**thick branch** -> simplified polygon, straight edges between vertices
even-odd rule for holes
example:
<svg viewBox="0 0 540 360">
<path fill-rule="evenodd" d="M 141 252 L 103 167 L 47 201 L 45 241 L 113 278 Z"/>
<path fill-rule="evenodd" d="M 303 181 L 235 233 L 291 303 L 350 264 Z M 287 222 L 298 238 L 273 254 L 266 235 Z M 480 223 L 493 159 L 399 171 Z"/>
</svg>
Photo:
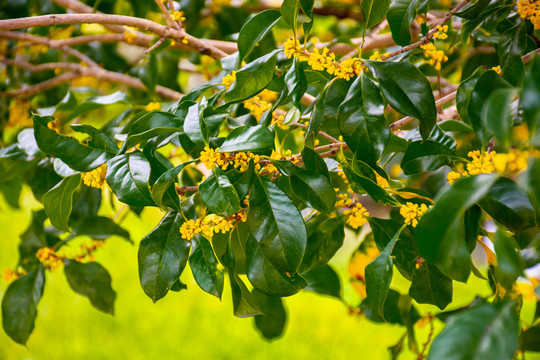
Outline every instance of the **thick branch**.
<svg viewBox="0 0 540 360">
<path fill-rule="evenodd" d="M 70 81 L 75 79 L 81 76 L 80 74 L 73 72 L 69 72 L 71 73 L 66 73 L 42 82 L 34 85 L 28 86 L 24 86 L 19 89 L 2 92 L 0 92 L 0 95 L 5 95 L 13 97 L 25 95 L 26 96 L 38 93 L 49 89 Z"/>
<path fill-rule="evenodd" d="M 23 18 L 4 20 L 0 20 L 0 30 L 13 30 L 22 29 L 30 27 L 77 24 L 89 23 L 93 23 L 105 25 L 122 25 L 134 27 L 155 33 L 163 37 L 169 37 L 177 40 L 181 42 L 183 38 L 187 38 L 189 46 L 202 54 L 210 56 L 217 59 L 220 59 L 228 55 L 228 54 L 216 48 L 210 43 L 191 36 L 184 31 L 164 26 L 149 20 L 120 15 L 96 14 L 57 14 L 53 15 L 46 15 L 27 18 Z"/>
</svg>

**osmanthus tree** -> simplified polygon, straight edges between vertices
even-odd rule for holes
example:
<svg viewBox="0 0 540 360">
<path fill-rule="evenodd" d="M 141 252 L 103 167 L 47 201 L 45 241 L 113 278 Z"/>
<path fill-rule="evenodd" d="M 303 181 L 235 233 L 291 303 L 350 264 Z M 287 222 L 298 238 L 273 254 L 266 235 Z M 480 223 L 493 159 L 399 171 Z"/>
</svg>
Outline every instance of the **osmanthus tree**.
<svg viewBox="0 0 540 360">
<path fill-rule="evenodd" d="M 534 315 L 520 314 L 524 300 L 538 305 L 538 280 L 530 269 L 539 263 L 540 221 L 540 3 L 532 0 L 461 0 L 263 1 L 229 1 L 65 0 L 1 1 L 0 35 L 2 47 L 0 187 L 8 204 L 18 206 L 21 189 L 28 186 L 43 208 L 34 212 L 31 224 L 20 237 L 18 263 L 3 273 L 10 284 L 2 300 L 2 327 L 13 340 L 24 345 L 33 329 L 48 272 L 62 266 L 70 286 L 100 310 L 113 314 L 115 295 L 108 272 L 92 256 L 112 234 L 131 240 L 120 222 L 129 210 L 139 214 L 145 207 L 161 207 L 165 215 L 153 231 L 140 240 L 138 256 L 141 289 L 154 301 L 186 288 L 181 278 L 188 264 L 197 285 L 218 298 L 226 285 L 231 287 L 234 316 L 254 318 L 257 327 L 267 339 L 281 335 L 286 317 L 282 299 L 305 289 L 341 298 L 340 278 L 328 263 L 342 245 L 346 227 L 367 234 L 350 259 L 351 280 L 363 299 L 352 311 L 373 321 L 403 325 L 404 336 L 391 350 L 394 359 L 407 346 L 421 359 L 509 359 L 527 351 L 540 351 L 540 305 Z M 454 282 L 467 282 L 471 275 L 489 283 L 493 294 L 462 307 L 452 306 Z M 416 339 L 415 328 L 434 320 L 447 324 L 439 335 Z M 407 294 L 390 287 L 396 269 L 411 283 Z M 72 239 L 90 237 L 96 241 L 74 251 Z M 102 206 L 118 206 L 117 217 L 103 217 Z M 440 311 L 422 312 L 418 304 L 434 304 Z M 475 250 L 487 255 L 487 265 L 479 266 Z"/>
</svg>

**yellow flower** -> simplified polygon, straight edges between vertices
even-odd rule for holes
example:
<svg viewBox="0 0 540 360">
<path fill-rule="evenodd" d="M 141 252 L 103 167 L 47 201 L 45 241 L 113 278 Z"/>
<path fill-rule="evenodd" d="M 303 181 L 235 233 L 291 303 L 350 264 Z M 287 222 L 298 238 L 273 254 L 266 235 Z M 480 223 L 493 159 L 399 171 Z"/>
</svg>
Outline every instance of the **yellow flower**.
<svg viewBox="0 0 540 360">
<path fill-rule="evenodd" d="M 437 25 L 437 32 L 434 33 L 433 38 L 441 40 L 448 38 L 447 32 L 448 30 L 448 25 L 440 26 L 442 25 Z"/>
<path fill-rule="evenodd" d="M 375 61 L 383 61 L 383 58 L 387 58 L 390 54 L 391 53 L 387 52 L 381 55 L 379 52 L 380 51 L 375 51 L 374 54 L 371 55 L 369 59 Z"/>
<path fill-rule="evenodd" d="M 299 41 L 296 39 L 291 38 L 284 43 L 284 52 L 287 57 L 287 58 L 298 57 L 301 53 L 302 55 L 302 47 Z"/>
<path fill-rule="evenodd" d="M 10 282 L 15 279 L 19 277 L 19 274 L 11 269 L 9 268 L 5 268 L 7 269 L 3 269 L 2 273 L 2 277 L 6 282 Z"/>
<path fill-rule="evenodd" d="M 259 120 L 264 113 L 266 111 L 272 108 L 272 104 L 263 100 L 258 96 L 252 97 L 254 98 L 249 99 L 244 102 L 244 106 L 247 110 L 251 111 L 257 120 Z"/>
<path fill-rule="evenodd" d="M 55 253 L 54 249 L 50 248 L 41 248 L 37 251 L 36 256 L 43 265 L 45 267 L 50 270 L 54 270 L 61 266 L 63 262 L 63 258 L 59 256 Z"/>
<path fill-rule="evenodd" d="M 189 44 L 189 38 L 185 36 L 185 37 L 182 38 L 182 43 L 186 45 Z"/>
<path fill-rule="evenodd" d="M 495 70 L 493 71 L 497 72 L 497 74 L 502 75 L 502 70 L 499 64 L 498 66 L 494 67 L 493 66 L 491 70 Z"/>
<path fill-rule="evenodd" d="M 17 98 L 10 101 L 9 106 L 9 125 L 12 126 L 29 127 L 33 126 L 33 122 L 30 116 L 30 103 L 27 99 Z"/>
<path fill-rule="evenodd" d="M 453 0 L 439 0 L 440 4 L 445 7 L 449 7 L 453 4 Z"/>
<path fill-rule="evenodd" d="M 428 58 L 427 63 L 434 66 L 437 71 L 441 71 L 441 64 L 449 60 L 448 59 L 443 50 L 437 50 L 433 43 L 429 43 L 420 46 L 424 51 L 425 58 Z"/>
<path fill-rule="evenodd" d="M 400 208 L 400 213 L 405 219 L 405 223 L 414 227 L 418 226 L 418 220 L 428 209 L 425 204 L 417 205 L 419 204 L 415 204 L 408 202 Z"/>
<path fill-rule="evenodd" d="M 125 31 L 124 34 L 125 41 L 129 44 L 134 44 L 137 38 L 137 34 L 133 32 L 129 31 Z"/>
<path fill-rule="evenodd" d="M 529 155 L 529 151 L 521 151 L 517 149 L 512 149 L 506 154 L 496 154 L 493 158 L 493 164 L 496 171 L 501 174 L 511 174 L 513 175 L 521 172 L 527 169 L 527 162 Z"/>
<path fill-rule="evenodd" d="M 449 184 L 453 184 L 455 181 L 461 177 L 461 174 L 459 172 L 451 171 L 452 172 L 448 173 L 447 178 Z"/>
<path fill-rule="evenodd" d="M 174 11 L 172 15 L 172 17 L 175 21 L 179 21 L 182 22 L 186 20 L 186 18 L 184 16 L 184 12 L 182 11 Z"/>
<path fill-rule="evenodd" d="M 180 232 L 182 236 L 182 238 L 187 240 L 190 241 L 199 231 L 200 223 L 201 223 L 200 219 L 196 219 L 198 220 L 189 220 L 183 223 L 180 228 Z"/>
<path fill-rule="evenodd" d="M 106 181 L 106 173 L 107 171 L 106 164 L 102 164 L 101 166 L 87 173 L 83 173 L 82 176 L 83 183 L 88 186 L 98 188 L 104 190 L 109 187 Z"/>
<path fill-rule="evenodd" d="M 161 104 L 158 102 L 150 102 L 145 106 L 145 110 L 148 111 L 148 112 L 161 110 Z"/>
<path fill-rule="evenodd" d="M 518 8 L 518 12 L 522 18 L 530 20 L 534 26 L 535 29 L 540 29 L 540 2 L 537 0 L 519 0 L 517 3 Z"/>
<path fill-rule="evenodd" d="M 367 223 L 367 217 L 369 216 L 369 212 L 360 203 L 356 203 L 352 209 L 344 211 L 344 214 L 349 216 L 347 220 L 347 224 L 348 224 L 355 229 L 357 229 Z"/>
<path fill-rule="evenodd" d="M 236 79 L 236 71 L 233 71 L 232 74 L 228 74 L 222 78 L 222 85 L 226 86 L 228 89 Z"/>
<path fill-rule="evenodd" d="M 486 152 L 481 155 L 479 150 L 478 150 L 468 152 L 468 157 L 470 157 L 474 160 L 467 164 L 467 170 L 469 175 L 475 175 L 487 173 L 491 173 L 495 170 L 493 165 L 492 160 L 496 153 L 493 151 L 489 153 Z"/>
</svg>

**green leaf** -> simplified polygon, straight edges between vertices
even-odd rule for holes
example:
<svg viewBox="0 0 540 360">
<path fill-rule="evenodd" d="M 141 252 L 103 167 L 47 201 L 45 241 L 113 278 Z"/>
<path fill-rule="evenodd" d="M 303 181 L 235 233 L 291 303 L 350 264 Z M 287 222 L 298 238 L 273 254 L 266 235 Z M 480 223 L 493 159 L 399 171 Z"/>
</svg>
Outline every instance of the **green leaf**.
<svg viewBox="0 0 540 360">
<path fill-rule="evenodd" d="M 453 290 L 452 280 L 447 277 L 438 270 L 437 267 L 432 265 L 425 261 L 415 272 L 409 291 L 409 294 L 414 300 L 420 304 L 430 304 L 435 305 L 442 310 L 446 308 L 446 306 L 452 302 Z"/>
<path fill-rule="evenodd" d="M 114 193 L 120 201 L 126 204 L 134 206 L 154 206 L 155 204 L 151 196 L 149 188 L 150 170 L 150 165 L 144 154 L 140 152 L 131 153 L 117 156 L 109 161 L 107 165 L 107 171 L 106 180 Z"/>
<path fill-rule="evenodd" d="M 448 360 L 460 360 L 464 359 L 479 360 L 483 359 L 498 360 L 506 360 L 512 358 L 518 346 L 519 322 L 514 302 L 502 302 L 494 304 L 482 304 L 465 311 L 454 319 L 434 340 L 427 360 L 443 359 Z"/>
<path fill-rule="evenodd" d="M 255 324 L 257 328 L 265 338 L 271 340 L 277 338 L 282 335 L 286 323 L 287 317 L 286 311 L 284 307 L 282 299 L 278 297 L 271 297 L 264 294 L 256 289 L 253 290 L 253 295 L 260 305 L 263 314 L 255 316 Z"/>
<path fill-rule="evenodd" d="M 73 291 L 88 298 L 94 307 L 106 313 L 114 314 L 114 302 L 116 297 L 116 293 L 111 286 L 111 278 L 107 270 L 99 264 L 94 262 L 87 263 L 83 263 L 73 260 L 65 260 L 64 271 L 68 282 Z"/>
<path fill-rule="evenodd" d="M 299 0 L 300 4 L 300 6 L 305 15 L 311 20 L 309 21 L 304 23 L 303 26 L 304 33 L 307 37 L 309 34 L 313 25 L 314 19 L 314 13 L 313 9 L 314 5 L 314 0 Z"/>
<path fill-rule="evenodd" d="M 364 15 L 364 23 L 367 28 L 371 28 L 379 23 L 385 18 L 390 6 L 391 0 L 363 0 L 361 4 L 362 11 Z"/>
<path fill-rule="evenodd" d="M 274 51 L 255 60 L 246 65 L 236 72 L 236 79 L 225 94 L 224 100 L 228 103 L 242 101 L 252 97 L 267 87 L 274 77 L 274 71 L 276 64 L 276 54 L 282 50 L 274 50 Z"/>
<path fill-rule="evenodd" d="M 109 105 L 117 103 L 130 104 L 130 99 L 124 92 L 118 91 L 112 94 L 103 96 L 95 96 L 89 97 L 77 105 L 75 109 L 67 115 L 66 122 L 68 122 L 75 118 L 92 110 L 98 109 L 103 107 Z"/>
<path fill-rule="evenodd" d="M 495 235 L 494 243 L 495 251 L 497 258 L 497 265 L 502 271 L 515 277 L 522 275 L 525 268 L 525 264 L 524 260 L 517 251 L 518 247 L 515 239 L 507 235 L 504 230 L 498 229 Z"/>
<path fill-rule="evenodd" d="M 448 165 L 450 162 L 459 158 L 452 149 L 438 142 L 431 140 L 427 140 L 425 141 L 417 141 L 413 142 L 408 146 L 405 154 L 402 159 L 401 164 L 404 174 L 409 175 L 422 173 L 428 171 L 433 171 L 445 165 Z"/>
<path fill-rule="evenodd" d="M 9 285 L 4 295 L 2 302 L 2 320 L 3 328 L 7 335 L 16 342 L 20 344 L 25 345 L 34 328 L 34 322 L 37 315 L 37 305 L 42 297 L 45 281 L 45 275 L 43 267 L 39 266 L 25 275 L 17 279 Z"/>
<path fill-rule="evenodd" d="M 467 110 L 470 122 L 480 141 L 485 142 L 486 132 L 487 129 L 483 126 L 482 118 L 484 105 L 487 103 L 489 98 L 497 89 L 509 88 L 512 86 L 507 82 L 493 70 L 489 70 L 480 76 L 477 81 L 472 92 Z"/>
<path fill-rule="evenodd" d="M 81 218 L 72 225 L 72 230 L 75 235 L 85 235 L 97 240 L 105 240 L 114 235 L 122 237 L 131 243 L 130 234 L 111 219 L 106 217 L 91 215 Z"/>
<path fill-rule="evenodd" d="M 454 13 L 454 16 L 457 16 L 466 19 L 473 20 L 479 16 L 487 5 L 490 3 L 490 0 L 478 0 L 476 3 L 472 2 L 467 5 L 461 10 L 458 12 Z"/>
<path fill-rule="evenodd" d="M 520 101 L 520 105 L 523 110 L 523 116 L 529 128 L 529 130 L 533 135 L 540 127 L 540 102 L 537 101 L 540 96 L 540 56 L 536 55 L 531 63 L 530 68 L 528 69 L 524 78 L 523 86 Z"/>
<path fill-rule="evenodd" d="M 236 316 L 242 318 L 253 316 L 256 316 L 262 314 L 262 311 L 256 298 L 248 289 L 242 280 L 242 279 L 232 272 L 229 272 L 229 275 L 231 286 L 234 314 Z"/>
<path fill-rule="evenodd" d="M 374 201 L 393 206 L 401 206 L 401 203 L 392 197 L 382 188 L 375 182 L 371 179 L 365 176 L 360 175 L 348 164 L 343 155 L 342 155 L 337 158 L 349 182 L 351 187 L 355 192 L 360 193 L 367 193 Z"/>
<path fill-rule="evenodd" d="M 201 101 L 189 107 L 188 112 L 185 119 L 184 126 L 184 131 L 190 140 L 197 145 L 203 145 L 208 143 L 208 127 L 205 121 L 203 112 L 206 107 L 206 102 Z"/>
<path fill-rule="evenodd" d="M 30 156 L 38 157 L 42 157 L 44 155 L 39 148 L 36 141 L 33 128 L 28 128 L 21 131 L 17 136 L 18 147 L 26 154 Z"/>
<path fill-rule="evenodd" d="M 489 132 L 494 134 L 497 138 L 504 146 L 508 146 L 511 136 L 512 118 L 511 114 L 512 108 L 512 103 L 517 94 L 516 90 L 509 88 L 505 88 L 503 89 L 499 89 L 493 92 L 486 103 L 484 105 L 482 113 L 482 118 L 484 126 Z"/>
<path fill-rule="evenodd" d="M 501 67 L 503 78 L 513 85 L 518 86 L 520 85 L 525 71 L 525 67 L 521 56 L 526 52 L 528 42 L 526 26 L 525 22 L 520 22 L 519 24 L 510 29 L 505 32 L 500 40 L 497 44 L 497 52 L 499 59 L 499 63 Z"/>
<path fill-rule="evenodd" d="M 144 292 L 148 296 L 155 302 L 164 297 L 183 272 L 189 258 L 190 242 L 182 238 L 179 230 L 184 221 L 182 213 L 178 211 L 169 211 L 152 231 L 141 240 L 138 253 L 139 273 L 140 282 Z"/>
<path fill-rule="evenodd" d="M 539 208 L 540 202 L 540 159 L 535 158 L 531 157 L 528 162 L 527 171 L 521 176 L 520 180 L 520 184 L 525 188 L 532 199 L 533 199 L 537 209 L 537 217 L 540 218 L 540 212 Z"/>
<path fill-rule="evenodd" d="M 417 243 L 420 254 L 425 260 L 438 266 L 441 263 L 446 263 L 455 257 L 460 250 L 461 245 L 466 246 L 462 237 L 455 233 L 456 225 L 467 210 L 484 197 L 499 176 L 492 174 L 482 174 L 459 179 L 453 184 L 440 191 L 436 198 L 434 206 L 422 216 L 416 229 L 416 233 Z"/>
<path fill-rule="evenodd" d="M 242 27 L 238 36 L 238 45 L 239 57 L 238 61 L 240 62 L 246 58 L 257 44 L 260 41 L 268 34 L 280 18 L 281 16 L 280 11 L 278 10 L 269 9 L 261 12 L 249 19 Z"/>
<path fill-rule="evenodd" d="M 124 153 L 129 149 L 143 142 L 159 135 L 170 134 L 177 132 L 183 131 L 183 120 L 173 114 L 162 112 L 150 112 L 142 116 L 135 121 L 130 128 L 126 140 L 120 149 L 120 153 Z"/>
<path fill-rule="evenodd" d="M 151 94 L 155 94 L 155 88 L 157 84 L 158 75 L 157 62 L 156 56 L 154 52 L 151 52 L 148 58 L 148 62 L 144 63 L 140 67 L 138 73 L 138 77 L 146 87 Z"/>
<path fill-rule="evenodd" d="M 305 168 L 312 173 L 325 176 L 328 179 L 330 179 L 330 176 L 327 164 L 321 156 L 314 150 L 308 147 L 304 147 L 301 154 L 304 162 Z"/>
<path fill-rule="evenodd" d="M 306 132 L 306 139 L 311 136 L 311 134 L 317 135 L 319 131 L 325 115 L 326 99 L 328 92 L 329 87 L 327 85 L 320 94 L 316 98 L 313 103 L 313 107 L 309 123 L 308 128 Z"/>
<path fill-rule="evenodd" d="M 204 180 L 199 186 L 199 193 L 202 199 L 208 208 L 210 212 L 220 215 L 231 216 L 240 209 L 240 200 L 235 189 L 221 168 L 217 167 L 213 169 L 213 175 Z"/>
<path fill-rule="evenodd" d="M 0 178 L 0 182 L 5 182 L 13 180 L 21 176 L 36 164 L 39 160 L 39 158 L 33 158 L 28 156 L 15 144 L 8 146 L 0 149 L 0 172 L 4 175 Z"/>
<path fill-rule="evenodd" d="M 302 274 L 308 283 L 308 285 L 304 290 L 310 290 L 316 292 L 320 294 L 327 295 L 341 299 L 341 286 L 339 277 L 333 269 L 329 265 L 325 265 L 325 266 L 317 268 L 306 273 Z"/>
<path fill-rule="evenodd" d="M 225 141 L 220 148 L 218 152 L 228 152 L 251 151 L 264 151 L 272 149 L 274 145 L 274 134 L 267 128 L 260 125 L 254 126 L 242 126 L 234 129 L 230 132 Z"/>
<path fill-rule="evenodd" d="M 531 327 L 521 333 L 519 341 L 520 345 L 519 347 L 521 350 L 535 352 L 540 352 L 540 324 L 535 326 Z"/>
<path fill-rule="evenodd" d="M 295 294 L 307 286 L 306 280 L 297 273 L 292 273 L 284 271 L 278 270 L 269 259 L 262 245 L 250 234 L 247 241 L 246 248 L 246 269 L 248 278 L 253 286 L 265 294 L 269 296 L 281 297 L 290 296 Z"/>
<path fill-rule="evenodd" d="M 77 174 L 66 178 L 44 195 L 42 201 L 46 212 L 53 226 L 58 229 L 68 232 L 69 230 L 68 220 L 72 210 L 73 198 L 74 193 L 79 186 L 81 181 L 81 174 Z"/>
<path fill-rule="evenodd" d="M 194 248 L 189 258 L 189 263 L 195 280 L 202 290 L 221 299 L 224 285 L 224 275 L 218 268 L 218 262 L 211 245 L 207 239 L 200 235 L 195 235 L 192 241 L 194 242 Z"/>
<path fill-rule="evenodd" d="M 345 237 L 343 219 L 337 218 L 329 218 L 316 227 L 312 234 L 308 235 L 306 251 L 300 269 L 302 273 L 321 267 L 327 264 L 330 260 L 341 247 Z"/>
<path fill-rule="evenodd" d="M 173 168 L 168 170 L 161 175 L 152 186 L 151 195 L 156 204 L 164 207 L 164 196 L 166 196 L 167 192 L 172 185 L 174 188 L 174 183 L 178 176 L 181 171 L 188 165 L 194 162 L 194 160 L 191 160 L 184 163 Z"/>
<path fill-rule="evenodd" d="M 281 17 L 284 19 L 294 32 L 296 32 L 297 26 L 297 20 L 299 12 L 300 6 L 299 0 L 284 0 L 281 6 L 280 11 Z"/>
<path fill-rule="evenodd" d="M 249 201 L 249 207 L 247 223 L 254 238 L 259 244 L 260 250 L 264 253 L 265 259 L 271 262 L 274 267 L 280 271 L 295 274 L 302 260 L 306 248 L 307 236 L 305 225 L 302 216 L 296 207 L 287 196 L 272 182 L 258 175 L 254 175 Z"/>
<path fill-rule="evenodd" d="M 484 210 L 494 219 L 509 229 L 513 231 L 523 230 L 527 228 L 535 226 L 535 210 L 526 192 L 519 187 L 517 183 L 510 179 L 505 177 L 500 177 L 497 181 L 489 190 L 489 191 L 478 204 Z"/>
<path fill-rule="evenodd" d="M 365 267 L 366 291 L 367 296 L 365 300 L 365 305 L 370 308 L 376 311 L 378 315 L 384 319 L 384 314 L 383 309 L 390 286 L 393 274 L 393 258 L 391 255 L 393 251 L 395 244 L 399 237 L 403 229 L 403 226 L 395 235 L 378 257 Z"/>
<path fill-rule="evenodd" d="M 436 123 L 437 111 L 434 98 L 430 84 L 424 75 L 413 64 L 402 62 L 390 62 L 366 61 L 367 65 L 374 74 L 375 78 L 378 80 L 383 94 L 388 103 L 399 112 L 419 120 L 420 124 L 420 133 L 425 141 L 431 132 Z"/>
<path fill-rule="evenodd" d="M 285 83 L 288 89 L 289 96 L 294 102 L 297 108 L 301 108 L 300 100 L 304 94 L 307 90 L 308 86 L 307 80 L 301 62 L 296 58 L 294 58 L 293 63 L 289 70 L 285 76 Z"/>
<path fill-rule="evenodd" d="M 486 71 L 484 68 L 480 67 L 468 78 L 462 81 L 458 88 L 456 98 L 456 107 L 459 114 L 462 120 L 467 124 L 472 125 L 471 120 L 469 117 L 469 106 L 472 96 L 475 87 L 479 79 Z"/>
<path fill-rule="evenodd" d="M 47 155 L 53 155 L 61 160 L 74 170 L 84 172 L 91 171 L 112 158 L 116 155 L 116 151 L 111 151 L 110 147 L 104 145 L 99 147 L 95 147 L 91 145 L 83 145 L 73 138 L 59 134 L 55 130 L 47 128 L 47 122 L 54 121 L 54 117 L 41 117 L 34 114 L 34 132 L 37 143 L 40 149 Z"/>
<path fill-rule="evenodd" d="M 408 45 L 411 41 L 410 27 L 417 15 L 417 14 L 426 12 L 429 8 L 430 0 L 392 0 L 387 15 L 387 19 L 392 33 L 392 37 L 396 44 L 403 46 Z"/>
<path fill-rule="evenodd" d="M 353 153 L 357 153 L 360 159 L 371 166 L 375 166 L 383 153 L 390 136 L 390 132 L 384 115 L 385 105 L 382 97 L 376 85 L 364 75 L 356 78 L 349 90 L 345 99 L 339 108 L 338 116 L 340 133 Z"/>
<path fill-rule="evenodd" d="M 336 194 L 334 189 L 329 180 L 322 175 L 313 174 L 313 173 L 299 169 L 290 177 L 290 182 L 291 188 L 297 198 L 305 203 L 309 206 L 321 212 L 329 213 L 333 211 L 336 200 Z"/>
</svg>

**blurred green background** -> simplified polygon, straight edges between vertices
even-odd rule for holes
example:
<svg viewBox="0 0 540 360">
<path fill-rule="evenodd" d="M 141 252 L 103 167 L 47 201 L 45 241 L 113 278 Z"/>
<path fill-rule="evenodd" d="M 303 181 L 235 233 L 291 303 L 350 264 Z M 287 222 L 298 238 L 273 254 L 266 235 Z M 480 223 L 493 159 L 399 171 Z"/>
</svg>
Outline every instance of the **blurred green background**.
<svg viewBox="0 0 540 360">
<path fill-rule="evenodd" d="M 306 291 L 284 300 L 289 315 L 285 333 L 281 338 L 271 342 L 264 340 L 257 332 L 251 319 L 240 319 L 233 316 L 230 295 L 227 284 L 221 301 L 203 292 L 194 282 L 188 268 L 181 279 L 188 284 L 188 290 L 177 293 L 172 292 L 155 304 L 143 293 L 138 280 L 137 257 L 138 241 L 156 225 L 163 214 L 157 209 L 146 209 L 140 218 L 130 214 L 121 224 L 130 232 L 136 244 L 132 245 L 118 237 L 107 239 L 105 249 L 97 251 L 96 260 L 110 271 L 117 296 L 114 317 L 93 309 L 88 300 L 71 291 L 61 269 L 47 275 L 44 295 L 38 307 L 38 315 L 34 331 L 26 347 L 16 344 L 0 330 L 0 360 L 35 359 L 42 360 L 67 359 L 240 359 L 349 359 L 353 357 L 368 359 L 390 359 L 388 347 L 397 343 L 406 329 L 397 326 L 374 324 L 358 316 L 349 315 L 347 304 L 358 304 L 358 297 L 350 285 L 347 270 L 347 262 L 359 239 L 352 234 L 347 235 L 345 246 L 341 249 L 331 263 L 341 276 L 345 302 Z M 40 208 L 28 191 L 24 191 L 22 200 L 23 210 L 12 209 L 0 199 L 0 228 L 3 234 L 0 244 L 0 269 L 13 268 L 17 260 L 18 237 L 28 225 L 32 208 Z M 486 283 L 471 279 L 468 285 L 456 283 L 455 290 L 457 301 L 451 306 L 458 307 L 471 301 L 476 293 L 489 294 Z M 403 292 L 407 292 L 407 283 L 395 272 L 392 288 Z M 425 342 L 429 327 L 417 329 L 419 345 Z M 0 295 L 3 296 L 8 284 L 0 280 Z M 436 307 L 420 306 L 422 312 L 435 312 Z M 399 359 L 415 359 L 414 353 L 406 352 Z M 440 331 L 442 325 L 437 322 L 436 331 Z"/>
</svg>

